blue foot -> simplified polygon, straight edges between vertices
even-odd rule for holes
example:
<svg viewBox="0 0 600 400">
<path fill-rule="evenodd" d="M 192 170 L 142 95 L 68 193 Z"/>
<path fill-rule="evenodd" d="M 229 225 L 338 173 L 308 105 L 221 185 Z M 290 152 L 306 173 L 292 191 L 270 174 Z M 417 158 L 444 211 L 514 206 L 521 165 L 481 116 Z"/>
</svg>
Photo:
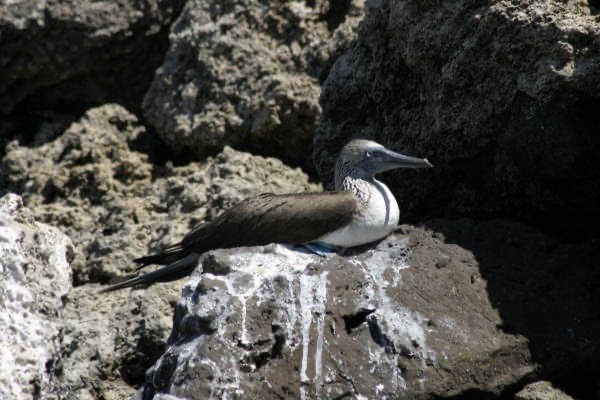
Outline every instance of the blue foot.
<svg viewBox="0 0 600 400">
<path fill-rule="evenodd" d="M 310 251 L 318 255 L 322 256 L 326 256 L 335 252 L 337 248 L 336 246 L 320 242 L 314 242 L 310 243 L 306 243 L 302 245 Z"/>
</svg>

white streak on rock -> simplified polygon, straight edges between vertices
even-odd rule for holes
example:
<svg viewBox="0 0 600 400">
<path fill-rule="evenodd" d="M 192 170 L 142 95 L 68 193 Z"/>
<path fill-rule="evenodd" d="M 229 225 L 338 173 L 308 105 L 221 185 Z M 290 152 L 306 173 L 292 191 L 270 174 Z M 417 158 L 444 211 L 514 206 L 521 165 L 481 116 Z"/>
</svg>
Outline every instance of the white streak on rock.
<svg viewBox="0 0 600 400">
<path fill-rule="evenodd" d="M 327 297 L 327 272 L 324 272 L 317 276 L 313 275 L 302 275 L 300 278 L 300 296 L 301 318 L 302 350 L 302 361 L 300 374 L 300 378 L 303 385 L 301 387 L 301 398 L 307 398 L 306 385 L 311 381 L 307 373 L 310 342 L 310 329 L 313 318 L 313 313 L 317 314 L 317 320 L 316 335 L 317 333 L 315 356 L 315 374 L 313 383 L 317 397 L 322 383 L 322 357 L 324 337 L 324 330 L 325 308 Z"/>
<path fill-rule="evenodd" d="M 424 367 L 427 360 L 435 359 L 435 355 L 427 346 L 424 326 L 427 319 L 416 311 L 411 311 L 386 294 L 387 287 L 395 287 L 401 284 L 401 271 L 409 267 L 409 252 L 407 246 L 407 238 L 398 239 L 394 235 L 385 240 L 390 243 L 392 247 L 383 251 L 378 248 L 370 250 L 370 257 L 364 261 L 366 274 L 371 278 L 374 286 L 371 306 L 376 310 L 369 316 L 380 328 L 384 336 L 384 346 L 392 346 L 398 351 L 402 351 L 414 355 L 418 355 Z M 400 388 L 406 390 L 406 382 L 394 362 L 388 360 L 392 369 L 390 379 L 391 391 L 395 391 Z M 378 368 L 384 359 L 388 356 L 383 348 L 379 347 L 375 349 L 370 349 L 369 354 L 373 372 Z"/>
<path fill-rule="evenodd" d="M 257 296 L 257 305 L 264 301 L 264 295 L 259 288 L 266 282 L 272 281 L 274 277 L 279 276 L 287 278 L 290 286 L 290 300 L 288 304 L 288 337 L 292 343 L 291 337 L 297 317 L 295 300 L 293 296 L 293 282 L 297 274 L 303 271 L 309 263 L 314 261 L 313 255 L 292 249 L 288 246 L 275 244 L 273 252 L 254 254 L 249 255 L 245 251 L 229 256 L 232 272 L 225 276 L 220 275 L 204 274 L 212 279 L 224 282 L 229 295 L 235 298 L 240 302 L 241 316 L 241 327 L 240 340 L 242 344 L 249 344 L 247 322 L 247 299 Z M 226 319 L 219 317 L 218 322 L 220 336 L 225 333 Z M 220 317 L 226 313 L 219 313 Z"/>
<path fill-rule="evenodd" d="M 287 282 L 289 291 L 289 298 L 285 299 L 287 306 L 287 313 L 286 326 L 287 330 L 286 335 L 289 346 L 294 347 L 296 346 L 297 342 L 295 339 L 295 327 L 298 316 L 296 306 L 296 297 L 294 291 L 294 282 L 291 280 L 289 278 Z"/>
<path fill-rule="evenodd" d="M 322 360 L 323 352 L 324 334 L 325 318 L 327 295 L 327 272 L 324 272 L 319 275 L 319 280 L 316 292 L 316 298 L 317 302 L 314 309 L 318 316 L 317 323 L 317 347 L 315 357 L 315 375 L 314 382 L 316 394 L 318 398 L 322 382 Z"/>
<path fill-rule="evenodd" d="M 229 299 L 220 299 L 220 301 L 217 301 L 217 308 L 218 308 L 216 321 L 217 325 L 217 331 L 220 337 L 225 337 L 226 331 L 229 324 L 227 321 L 230 314 L 230 310 L 228 309 L 229 303 Z M 231 296 L 237 296 L 234 288 L 230 279 L 227 278 L 227 277 L 209 274 L 206 274 L 206 276 L 214 280 L 223 282 L 227 290 L 227 293 Z"/>
<path fill-rule="evenodd" d="M 242 295 L 238 297 L 241 303 L 242 323 L 241 321 L 242 327 L 241 336 L 240 340 L 242 344 L 246 344 L 248 343 L 247 334 L 246 319 L 247 321 L 247 297 Z"/>
<path fill-rule="evenodd" d="M 201 336 L 180 346 L 177 346 L 178 358 L 178 366 L 175 374 L 183 376 L 187 375 L 186 371 L 194 369 L 199 365 L 207 366 L 210 369 L 209 380 L 214 382 L 214 385 L 209 385 L 211 391 L 208 398 L 214 400 L 218 399 L 223 400 L 241 398 L 243 391 L 240 384 L 241 382 L 240 372 L 235 355 L 226 355 L 220 359 L 213 359 L 199 355 L 196 351 L 205 338 Z M 163 362 L 162 357 L 158 362 Z"/>
<path fill-rule="evenodd" d="M 301 383 L 308 383 L 309 379 L 307 374 L 310 331 L 310 326 L 312 322 L 312 304 L 313 300 L 312 289 L 314 284 L 315 278 L 314 276 L 302 276 L 300 279 L 300 297 L 301 319 L 302 351 L 302 357 L 300 375 Z"/>
</svg>

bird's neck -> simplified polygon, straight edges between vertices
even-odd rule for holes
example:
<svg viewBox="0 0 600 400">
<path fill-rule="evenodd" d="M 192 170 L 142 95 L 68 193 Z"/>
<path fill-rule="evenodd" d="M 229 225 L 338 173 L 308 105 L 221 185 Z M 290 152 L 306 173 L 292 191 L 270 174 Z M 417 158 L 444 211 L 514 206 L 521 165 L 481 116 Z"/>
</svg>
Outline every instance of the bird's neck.
<svg viewBox="0 0 600 400">
<path fill-rule="evenodd" d="M 376 180 L 372 177 L 368 179 L 358 178 L 353 178 L 347 175 L 342 181 L 340 187 L 336 187 L 336 190 L 348 192 L 352 193 L 357 199 L 361 204 L 365 204 L 369 201 L 373 187 Z"/>
<path fill-rule="evenodd" d="M 368 202 L 372 188 L 376 181 L 373 176 L 366 176 L 361 172 L 351 168 L 344 168 L 344 166 L 338 163 L 336 166 L 335 175 L 335 190 L 340 191 L 350 192 L 363 204 Z"/>
</svg>

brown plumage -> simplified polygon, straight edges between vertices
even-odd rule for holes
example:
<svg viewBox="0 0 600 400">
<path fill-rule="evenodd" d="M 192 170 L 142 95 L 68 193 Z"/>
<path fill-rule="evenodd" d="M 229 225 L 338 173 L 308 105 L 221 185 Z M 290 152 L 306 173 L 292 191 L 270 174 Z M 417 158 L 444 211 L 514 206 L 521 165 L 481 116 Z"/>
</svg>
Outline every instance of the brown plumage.
<svg viewBox="0 0 600 400">
<path fill-rule="evenodd" d="M 277 195 L 268 193 L 246 199 L 223 213 L 213 221 L 201 224 L 193 229 L 178 243 L 170 246 L 160 253 L 133 260 L 141 264 L 140 268 L 154 263 L 168 266 L 141 276 L 134 277 L 101 290 L 102 293 L 143 284 L 147 285 L 157 282 L 166 282 L 179 279 L 191 273 L 196 266 L 199 254 L 212 249 L 264 245 L 275 242 L 290 244 L 301 244 L 310 242 L 350 222 L 358 204 L 353 194 L 348 192 L 324 192 L 320 193 L 304 193 Z"/>
</svg>

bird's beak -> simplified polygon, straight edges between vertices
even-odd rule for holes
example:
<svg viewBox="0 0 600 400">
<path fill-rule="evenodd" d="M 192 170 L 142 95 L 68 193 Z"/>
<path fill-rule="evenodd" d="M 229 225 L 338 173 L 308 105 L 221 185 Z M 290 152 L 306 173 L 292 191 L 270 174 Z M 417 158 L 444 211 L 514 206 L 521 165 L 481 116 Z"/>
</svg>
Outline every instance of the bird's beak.
<svg viewBox="0 0 600 400">
<path fill-rule="evenodd" d="M 429 168 L 434 166 L 426 159 L 421 159 L 400 154 L 387 149 L 382 150 L 381 164 L 381 168 L 380 172 L 387 170 L 399 168 Z"/>
</svg>

